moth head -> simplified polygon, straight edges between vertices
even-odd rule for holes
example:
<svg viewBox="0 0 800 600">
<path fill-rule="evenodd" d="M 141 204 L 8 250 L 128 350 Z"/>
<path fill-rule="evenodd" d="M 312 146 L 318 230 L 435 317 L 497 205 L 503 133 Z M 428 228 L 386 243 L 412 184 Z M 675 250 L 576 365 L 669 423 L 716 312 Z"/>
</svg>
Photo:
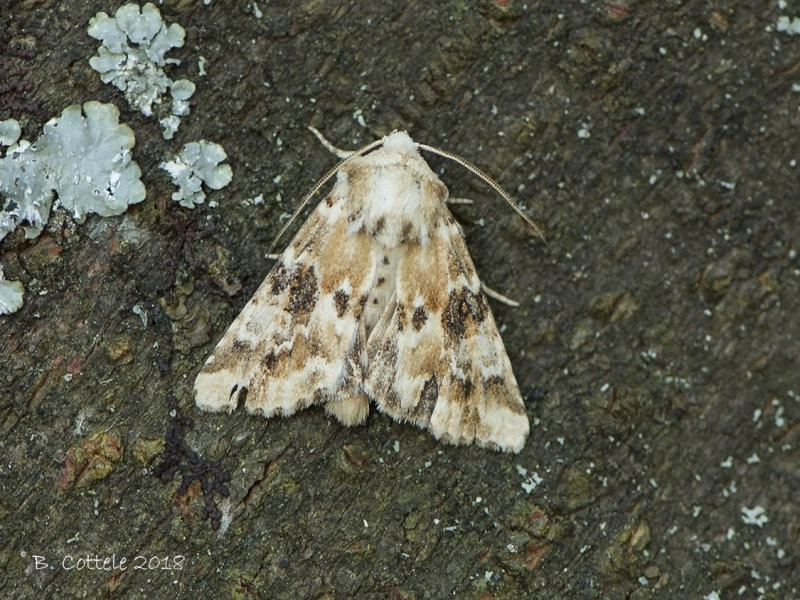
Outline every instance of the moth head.
<svg viewBox="0 0 800 600">
<path fill-rule="evenodd" d="M 395 131 L 384 137 L 382 141 L 382 146 L 384 149 L 396 152 L 409 153 L 418 153 L 418 146 L 410 137 L 406 131 Z"/>
</svg>

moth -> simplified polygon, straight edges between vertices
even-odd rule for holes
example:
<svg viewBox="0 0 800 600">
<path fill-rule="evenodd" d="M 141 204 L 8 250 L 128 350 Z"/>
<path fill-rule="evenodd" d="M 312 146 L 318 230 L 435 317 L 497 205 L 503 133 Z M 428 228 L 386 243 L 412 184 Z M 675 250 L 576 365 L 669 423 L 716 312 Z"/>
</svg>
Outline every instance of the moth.
<svg viewBox="0 0 800 600">
<path fill-rule="evenodd" d="M 194 384 L 197 406 L 206 411 L 233 411 L 246 388 L 245 407 L 252 414 L 287 416 L 312 405 L 319 405 L 348 427 L 365 421 L 371 403 L 393 419 L 426 428 L 438 439 L 455 445 L 470 444 L 517 453 L 524 445 L 530 429 L 525 407 L 502 341 L 459 225 L 447 208 L 448 190 L 420 155 L 420 148 L 451 158 L 485 179 L 531 224 L 503 190 L 479 170 L 453 154 L 414 142 L 406 132 L 397 131 L 349 155 L 327 174 L 305 198 L 295 216 L 330 176 L 337 175 L 332 191 L 318 204 L 206 361 Z"/>
</svg>

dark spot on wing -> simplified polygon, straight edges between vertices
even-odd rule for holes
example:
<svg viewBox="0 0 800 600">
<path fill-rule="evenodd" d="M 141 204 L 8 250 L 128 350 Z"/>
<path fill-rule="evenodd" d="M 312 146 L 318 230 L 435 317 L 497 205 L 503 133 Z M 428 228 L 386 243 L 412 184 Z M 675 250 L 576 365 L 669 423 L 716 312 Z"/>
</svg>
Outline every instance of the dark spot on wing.
<svg viewBox="0 0 800 600">
<path fill-rule="evenodd" d="M 404 304 L 398 303 L 396 307 L 396 311 L 398 324 L 398 331 L 403 331 L 405 325 L 406 317 L 406 313 Z"/>
<path fill-rule="evenodd" d="M 463 397 L 467 399 L 470 398 L 473 392 L 473 388 L 474 386 L 471 378 L 469 377 L 464 380 L 462 384 L 463 390 Z"/>
<path fill-rule="evenodd" d="M 428 316 L 425 310 L 422 306 L 418 306 L 414 311 L 412 315 L 412 325 L 415 331 L 419 331 L 424 325 L 428 318 Z"/>
<path fill-rule="evenodd" d="M 234 339 L 231 345 L 231 351 L 238 354 L 240 353 L 249 352 L 251 348 L 249 344 L 239 339 Z"/>
<path fill-rule="evenodd" d="M 505 387 L 505 381 L 503 377 L 498 375 L 493 375 L 489 377 L 484 381 L 484 387 L 488 389 L 496 386 L 501 387 Z"/>
<path fill-rule="evenodd" d="M 336 307 L 337 312 L 337 316 L 341 318 L 345 313 L 347 309 L 349 299 L 349 295 L 343 290 L 340 289 L 335 292 L 334 297 L 334 303 Z"/>
<path fill-rule="evenodd" d="M 378 218 L 373 229 L 371 233 L 372 236 L 375 237 L 381 233 L 385 226 L 385 217 L 382 216 Z"/>
<path fill-rule="evenodd" d="M 262 367 L 267 371 L 271 371 L 278 362 L 278 355 L 273 351 L 275 350 L 271 350 L 262 357 L 260 362 Z"/>
<path fill-rule="evenodd" d="M 288 291 L 289 299 L 287 309 L 288 312 L 299 317 L 306 315 L 311 312 L 318 298 L 318 284 L 313 265 L 305 266 L 300 265 L 291 278 Z"/>
<path fill-rule="evenodd" d="M 385 255 L 382 260 L 382 262 L 384 265 L 388 265 L 390 261 L 389 260 L 388 256 Z"/>
<path fill-rule="evenodd" d="M 486 317 L 488 313 L 488 306 L 485 298 L 482 293 L 474 293 L 465 287 L 458 290 L 451 291 L 448 302 L 442 316 L 442 324 L 445 331 L 453 338 L 462 338 L 466 332 L 471 323 L 481 323 Z"/>
<path fill-rule="evenodd" d="M 413 227 L 411 222 L 407 221 L 402 225 L 401 231 L 401 242 L 405 243 L 409 240 L 412 232 Z"/>
<path fill-rule="evenodd" d="M 268 276 L 271 283 L 270 291 L 274 295 L 282 293 L 289 284 L 289 274 L 283 262 L 279 259 L 274 265 Z"/>
</svg>

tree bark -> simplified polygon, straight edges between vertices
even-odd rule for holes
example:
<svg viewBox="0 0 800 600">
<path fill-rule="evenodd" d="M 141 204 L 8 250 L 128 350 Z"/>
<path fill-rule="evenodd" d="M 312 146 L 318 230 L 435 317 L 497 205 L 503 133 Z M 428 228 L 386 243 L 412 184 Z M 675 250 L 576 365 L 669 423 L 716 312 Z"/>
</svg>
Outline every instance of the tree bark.
<svg viewBox="0 0 800 600">
<path fill-rule="evenodd" d="M 159 7 L 165 22 L 183 25 L 187 43 L 167 55 L 182 62 L 165 68 L 172 79 L 190 78 L 198 87 L 174 140 L 164 141 L 157 121 L 138 113 L 88 65 L 99 43 L 85 34 L 88 21 L 100 9 L 112 14 L 119 4 L 96 1 L 19 0 L 0 10 L 1 38 L 32 51 L 20 57 L 8 51 L 1 76 L 33 84 L 0 112 L 0 119 L 18 118 L 28 140 L 40 134 L 45 115 L 91 99 L 115 103 L 137 136 L 134 157 L 142 169 L 148 198 L 117 218 L 90 217 L 82 225 L 56 210 L 42 236 L 26 241 L 19 230 L 0 243 L 0 265 L 27 288 L 22 310 L 0 318 L 0 594 L 5 597 L 292 598 L 784 598 L 798 595 L 800 381 L 797 156 L 799 38 L 778 30 L 778 18 L 793 14 L 773 3 L 676 1 L 653 3 L 457 1 L 391 3 L 167 1 Z M 479 180 L 447 160 L 425 156 L 455 196 L 477 200 L 454 208 L 483 281 L 521 304 L 518 309 L 491 302 L 532 421 L 532 434 L 520 455 L 445 446 L 423 431 L 373 412 L 364 426 L 347 429 L 315 407 L 288 419 L 200 413 L 193 404 L 192 382 L 204 359 L 272 265 L 264 255 L 283 218 L 335 160 L 305 129 L 311 123 L 341 148 L 359 147 L 394 129 L 407 129 L 415 140 L 458 153 L 496 178 L 545 231 L 545 244 Z M 192 211 L 171 201 L 172 185 L 158 163 L 200 138 L 222 144 L 235 174 L 232 183 Z M 231 480 L 204 488 L 200 476 L 179 489 L 186 472 L 210 477 L 212 460 Z M 167 482 L 154 475 L 165 449 L 183 470 Z M 202 517 L 210 505 L 219 509 L 218 522 Z"/>
</svg>

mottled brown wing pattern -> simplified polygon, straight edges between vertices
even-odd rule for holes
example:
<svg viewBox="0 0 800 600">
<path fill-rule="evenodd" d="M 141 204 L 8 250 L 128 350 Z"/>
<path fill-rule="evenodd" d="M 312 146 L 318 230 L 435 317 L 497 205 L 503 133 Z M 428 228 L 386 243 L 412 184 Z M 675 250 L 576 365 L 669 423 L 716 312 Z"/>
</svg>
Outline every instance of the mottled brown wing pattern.
<svg viewBox="0 0 800 600">
<path fill-rule="evenodd" d="M 410 246 L 398 265 L 395 294 L 369 338 L 367 347 L 368 365 L 365 390 L 381 410 L 396 419 L 409 421 L 428 429 L 438 438 L 453 444 L 477 443 L 482 446 L 518 452 L 524 444 L 529 428 L 523 402 L 500 336 L 459 228 L 443 206 L 429 245 Z"/>
<path fill-rule="evenodd" d="M 446 208 L 447 190 L 418 153 L 418 147 L 405 132 L 394 132 L 362 155 L 357 153 L 339 166 L 333 192 L 317 207 L 219 343 L 195 381 L 196 403 L 208 411 L 233 410 L 243 389 L 247 388 L 246 409 L 265 416 L 288 415 L 312 404 L 322 404 L 345 425 L 353 425 L 365 419 L 372 399 L 380 410 L 394 418 L 427 428 L 439 439 L 455 444 L 475 444 L 518 453 L 530 431 L 525 410 L 508 358 L 458 225 Z"/>
<path fill-rule="evenodd" d="M 248 411 L 265 415 L 289 415 L 312 404 L 341 399 L 360 392 L 364 366 L 364 331 L 359 325 L 374 266 L 366 236 L 347 234 L 342 200 L 331 194 L 316 208 L 221 340 L 196 379 L 195 388 L 197 403 L 202 409 L 216 411 L 235 409 L 240 392 L 247 387 L 246 407 Z"/>
</svg>

